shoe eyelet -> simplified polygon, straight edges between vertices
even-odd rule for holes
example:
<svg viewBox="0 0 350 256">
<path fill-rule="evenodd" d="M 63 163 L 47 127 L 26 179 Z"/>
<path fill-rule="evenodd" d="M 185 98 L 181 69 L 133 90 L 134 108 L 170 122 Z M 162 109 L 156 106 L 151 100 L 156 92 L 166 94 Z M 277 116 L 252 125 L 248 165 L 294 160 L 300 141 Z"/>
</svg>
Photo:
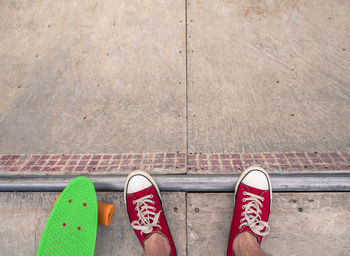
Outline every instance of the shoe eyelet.
<svg viewBox="0 0 350 256">
<path fill-rule="evenodd" d="M 246 192 L 244 190 L 243 195 L 246 195 Z"/>
<path fill-rule="evenodd" d="M 153 201 L 150 202 L 153 204 L 155 204 L 155 202 Z"/>
<path fill-rule="evenodd" d="M 242 201 L 245 202 L 246 200 L 244 197 Z"/>
<path fill-rule="evenodd" d="M 243 219 L 241 219 L 240 222 L 241 224 L 243 221 Z"/>
<path fill-rule="evenodd" d="M 136 204 L 136 202 L 137 201 L 133 200 L 133 204 Z"/>
<path fill-rule="evenodd" d="M 135 207 L 135 210 L 137 210 L 137 207 Z"/>
<path fill-rule="evenodd" d="M 243 204 L 242 209 L 245 209 L 245 206 Z"/>
<path fill-rule="evenodd" d="M 151 193 L 150 198 L 153 198 L 153 195 Z"/>
<path fill-rule="evenodd" d="M 262 201 L 264 201 L 264 198 L 262 198 Z"/>
<path fill-rule="evenodd" d="M 244 215 L 242 211 L 241 216 L 243 216 Z"/>
</svg>

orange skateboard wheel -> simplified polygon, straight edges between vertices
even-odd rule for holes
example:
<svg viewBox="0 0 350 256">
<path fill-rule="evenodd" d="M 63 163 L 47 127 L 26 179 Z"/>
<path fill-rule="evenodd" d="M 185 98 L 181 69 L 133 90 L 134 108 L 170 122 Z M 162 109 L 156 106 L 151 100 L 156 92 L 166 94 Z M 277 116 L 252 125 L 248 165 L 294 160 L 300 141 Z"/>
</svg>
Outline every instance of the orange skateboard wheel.
<svg viewBox="0 0 350 256">
<path fill-rule="evenodd" d="M 54 205 L 55 205 L 57 201 L 61 194 L 62 193 L 59 193 L 55 200 Z"/>
<path fill-rule="evenodd" d="M 109 226 L 110 223 L 114 212 L 114 206 L 111 204 L 104 203 L 102 202 L 98 202 L 98 224 L 105 226 Z"/>
<path fill-rule="evenodd" d="M 98 224 L 105 226 L 109 226 L 110 223 L 114 213 L 114 206 L 111 204 L 109 204 L 101 202 L 98 201 Z M 61 192 L 56 198 L 54 205 L 55 205 L 57 201 L 61 194 Z"/>
</svg>

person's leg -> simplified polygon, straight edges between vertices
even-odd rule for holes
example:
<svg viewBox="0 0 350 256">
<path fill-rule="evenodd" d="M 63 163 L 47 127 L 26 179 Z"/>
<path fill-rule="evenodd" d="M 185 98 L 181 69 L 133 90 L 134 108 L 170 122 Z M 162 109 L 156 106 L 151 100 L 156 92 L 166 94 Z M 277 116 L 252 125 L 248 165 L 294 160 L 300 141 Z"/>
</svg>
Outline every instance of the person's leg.
<svg viewBox="0 0 350 256">
<path fill-rule="evenodd" d="M 144 256 L 169 256 L 170 254 L 171 249 L 167 240 L 164 236 L 158 233 L 155 233 L 153 234 L 145 240 L 145 249 Z"/>
<path fill-rule="evenodd" d="M 250 167 L 242 173 L 236 184 L 235 195 L 235 203 L 227 251 L 227 256 L 257 256 L 264 255 L 260 248 L 262 239 L 269 231 L 268 221 L 270 212 L 272 195 L 271 183 L 268 175 L 265 170 L 259 167 Z"/>
<path fill-rule="evenodd" d="M 259 247 L 258 241 L 257 240 L 255 236 L 248 232 L 241 232 L 235 239 L 233 245 L 233 251 L 235 252 L 235 256 L 263 256 L 265 255 Z"/>
<path fill-rule="evenodd" d="M 144 255 L 148 256 L 152 255 L 153 256 L 176 256 L 176 250 L 163 210 L 159 189 L 152 177 L 145 172 L 141 171 L 133 171 L 127 178 L 124 193 L 125 204 L 131 225 L 141 244 L 145 251 Z"/>
</svg>

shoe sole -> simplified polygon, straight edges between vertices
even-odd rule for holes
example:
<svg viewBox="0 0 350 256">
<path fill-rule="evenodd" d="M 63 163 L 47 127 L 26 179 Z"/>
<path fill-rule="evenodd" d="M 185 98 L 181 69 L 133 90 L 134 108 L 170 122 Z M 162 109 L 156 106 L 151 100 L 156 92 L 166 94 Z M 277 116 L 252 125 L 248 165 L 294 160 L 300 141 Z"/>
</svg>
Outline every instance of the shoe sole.
<svg viewBox="0 0 350 256">
<path fill-rule="evenodd" d="M 127 176 L 124 189 L 124 202 L 127 213 L 128 214 L 126 202 L 128 201 L 126 200 L 127 194 L 127 186 L 130 179 L 135 176 L 138 175 L 142 176 L 148 179 L 155 188 L 160 199 L 161 204 L 162 204 L 162 200 L 161 196 L 160 191 L 154 179 L 147 173 L 143 171 L 133 171 Z"/>
</svg>

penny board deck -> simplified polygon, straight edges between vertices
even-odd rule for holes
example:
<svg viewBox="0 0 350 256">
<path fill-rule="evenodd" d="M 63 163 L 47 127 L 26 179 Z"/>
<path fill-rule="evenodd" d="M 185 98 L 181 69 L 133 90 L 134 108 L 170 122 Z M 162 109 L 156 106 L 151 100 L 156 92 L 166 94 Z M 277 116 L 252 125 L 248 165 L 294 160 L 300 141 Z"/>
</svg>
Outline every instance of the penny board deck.
<svg viewBox="0 0 350 256">
<path fill-rule="evenodd" d="M 95 189 L 93 184 L 88 178 L 82 177 L 74 178 L 60 195 L 52 210 L 42 235 L 37 252 L 37 256 L 44 255 L 70 255 L 74 256 L 83 255 L 93 255 L 95 247 L 97 227 L 98 213 L 97 199 Z"/>
</svg>

